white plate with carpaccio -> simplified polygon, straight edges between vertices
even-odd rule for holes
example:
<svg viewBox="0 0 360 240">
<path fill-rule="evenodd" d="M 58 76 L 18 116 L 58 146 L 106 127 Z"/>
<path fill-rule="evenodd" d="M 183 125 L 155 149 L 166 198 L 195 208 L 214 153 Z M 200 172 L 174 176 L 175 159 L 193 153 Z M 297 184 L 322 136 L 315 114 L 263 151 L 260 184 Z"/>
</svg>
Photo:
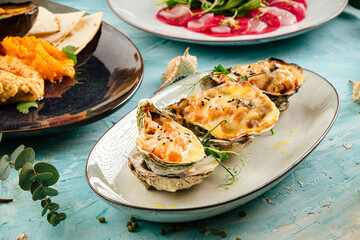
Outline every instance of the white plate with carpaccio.
<svg viewBox="0 0 360 240">
<path fill-rule="evenodd" d="M 337 16 L 343 11 L 349 0 L 269 0 L 265 1 L 257 0 L 228 0 L 224 1 L 174 0 L 167 0 L 163 1 L 153 0 L 144 1 L 140 0 L 127 1 L 113 0 L 108 0 L 109 5 L 113 11 L 120 19 L 137 28 L 162 37 L 175 40 L 202 44 L 215 45 L 243 45 L 260 43 L 287 38 L 301 34 L 313 29 L 331 20 Z"/>
</svg>

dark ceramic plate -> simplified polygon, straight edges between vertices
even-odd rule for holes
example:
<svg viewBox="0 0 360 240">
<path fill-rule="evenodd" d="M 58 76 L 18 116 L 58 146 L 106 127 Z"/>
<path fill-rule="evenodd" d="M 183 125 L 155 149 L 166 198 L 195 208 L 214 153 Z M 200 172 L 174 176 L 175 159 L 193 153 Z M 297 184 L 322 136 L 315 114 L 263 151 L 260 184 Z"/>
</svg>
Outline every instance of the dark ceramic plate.
<svg viewBox="0 0 360 240">
<path fill-rule="evenodd" d="M 51 133 L 68 130 L 80 126 L 91 123 L 107 116 L 111 113 L 132 96 L 139 86 L 143 77 L 143 63 L 142 58 L 138 50 L 128 38 L 116 29 L 103 22 L 101 36 L 96 50 L 91 58 L 83 65 L 77 68 L 76 81 L 72 79 L 65 79 L 61 83 L 55 84 L 47 83 L 45 87 L 45 95 L 43 100 L 39 101 L 39 109 L 32 109 L 28 115 L 22 114 L 16 110 L 16 104 L 5 105 L 0 107 L 0 132 L 6 133 L 6 137 L 26 136 Z M 61 13 L 78 11 L 75 9 L 58 4 L 46 1 L 33 1 L 53 12 Z"/>
</svg>

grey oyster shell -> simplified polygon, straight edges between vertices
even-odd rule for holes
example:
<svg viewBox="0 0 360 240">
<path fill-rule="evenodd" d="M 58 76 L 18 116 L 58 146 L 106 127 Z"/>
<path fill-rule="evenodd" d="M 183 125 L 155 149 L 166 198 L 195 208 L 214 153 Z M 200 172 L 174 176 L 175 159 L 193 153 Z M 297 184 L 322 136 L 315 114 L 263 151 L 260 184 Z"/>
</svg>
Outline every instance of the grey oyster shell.
<svg viewBox="0 0 360 240">
<path fill-rule="evenodd" d="M 206 158 L 203 160 L 195 164 L 193 168 L 177 176 L 161 176 L 155 173 L 149 169 L 143 157 L 140 153 L 133 153 L 128 159 L 128 165 L 131 171 L 141 182 L 145 186 L 146 190 L 152 187 L 156 189 L 171 192 L 175 192 L 179 190 L 183 190 L 188 189 L 197 184 L 201 183 L 210 173 L 214 171 L 217 166 L 219 165 L 217 161 L 210 157 Z"/>
</svg>

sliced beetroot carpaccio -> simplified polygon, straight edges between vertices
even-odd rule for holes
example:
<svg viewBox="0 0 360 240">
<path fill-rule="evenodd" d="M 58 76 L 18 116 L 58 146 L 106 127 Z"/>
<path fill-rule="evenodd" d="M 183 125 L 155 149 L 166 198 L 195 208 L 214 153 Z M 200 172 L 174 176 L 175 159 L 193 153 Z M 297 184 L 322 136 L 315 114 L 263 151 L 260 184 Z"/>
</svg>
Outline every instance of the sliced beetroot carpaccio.
<svg viewBox="0 0 360 240">
<path fill-rule="evenodd" d="M 206 20 L 212 17 L 214 17 L 214 13 L 207 13 L 205 14 L 197 15 L 192 18 L 187 24 L 187 28 L 193 31 L 200 32 L 202 32 L 206 30 L 206 28 L 205 24 Z"/>
<path fill-rule="evenodd" d="M 177 26 L 186 26 L 188 21 L 192 19 L 192 17 L 190 13 L 190 8 L 188 5 L 182 4 L 175 7 L 167 7 L 160 10 L 156 15 L 157 19 L 167 24 Z"/>
<path fill-rule="evenodd" d="M 249 19 L 245 17 L 240 17 L 242 18 L 235 18 L 236 23 L 232 26 L 231 27 L 231 32 L 236 34 L 240 34 L 245 33 L 249 30 L 250 25 L 249 23 Z"/>
<path fill-rule="evenodd" d="M 265 9 L 261 9 L 257 8 L 255 9 L 254 9 L 250 12 L 249 17 L 251 18 L 249 22 L 250 24 L 249 33 L 253 34 L 264 33 L 274 31 L 281 27 L 281 22 L 280 18 L 276 15 L 265 11 L 267 10 Z M 264 22 L 266 24 L 266 28 L 264 24 Z"/>
<path fill-rule="evenodd" d="M 305 8 L 306 10 L 307 8 L 307 4 L 306 0 L 267 0 L 266 2 L 267 4 L 265 5 L 269 5 L 276 2 L 291 2 L 291 1 L 303 4 L 303 5 Z"/>
<path fill-rule="evenodd" d="M 304 6 L 301 4 L 297 2 L 291 2 L 293 3 L 285 2 L 274 2 L 268 6 L 272 7 L 276 7 L 290 12 L 296 16 L 297 20 L 297 22 L 302 21 L 305 17 L 306 16 Z"/>
<path fill-rule="evenodd" d="M 307 4 L 306 0 L 292 0 L 292 1 L 300 3 L 304 5 L 305 9 L 307 9 Z"/>
<path fill-rule="evenodd" d="M 295 15 L 286 10 L 275 7 L 266 7 L 268 13 L 270 13 L 274 14 L 279 17 L 282 26 L 289 26 L 295 24 L 297 21 L 297 19 Z"/>
<path fill-rule="evenodd" d="M 212 17 L 207 19 L 205 22 L 205 30 L 203 31 L 211 31 L 209 30 L 213 27 L 216 27 L 222 25 L 222 23 L 225 19 L 225 16 L 221 15 L 216 15 Z"/>
</svg>

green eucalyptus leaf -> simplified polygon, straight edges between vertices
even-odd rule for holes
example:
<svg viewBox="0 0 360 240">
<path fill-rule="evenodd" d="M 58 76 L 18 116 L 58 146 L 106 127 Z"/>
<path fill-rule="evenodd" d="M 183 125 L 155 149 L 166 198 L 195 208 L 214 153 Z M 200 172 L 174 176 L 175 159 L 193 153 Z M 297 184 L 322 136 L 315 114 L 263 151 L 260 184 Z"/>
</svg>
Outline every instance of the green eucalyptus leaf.
<svg viewBox="0 0 360 240">
<path fill-rule="evenodd" d="M 61 221 L 66 219 L 67 215 L 65 213 L 61 212 L 57 214 L 57 218 L 61 220 Z"/>
<path fill-rule="evenodd" d="M 49 203 L 47 206 L 47 208 L 51 211 L 49 212 L 53 212 L 59 209 L 61 207 L 56 203 Z"/>
<path fill-rule="evenodd" d="M 45 195 L 50 196 L 56 196 L 58 195 L 58 191 L 55 189 L 47 187 L 44 187 L 43 189 L 45 193 Z"/>
<path fill-rule="evenodd" d="M 3 133 L 0 133 L 0 142 L 1 142 L 3 135 Z"/>
<path fill-rule="evenodd" d="M 53 214 L 50 219 L 51 224 L 55 227 L 57 225 L 61 222 L 61 220 L 57 218 L 55 217 L 57 217 L 57 213 L 55 212 L 53 212 Z"/>
<path fill-rule="evenodd" d="M 39 173 L 33 176 L 32 179 L 33 180 L 45 180 L 50 179 L 53 175 L 53 174 L 49 172 L 45 172 L 43 173 Z"/>
<path fill-rule="evenodd" d="M 34 181 L 31 185 L 30 189 L 32 196 L 33 194 L 37 187 L 38 188 L 40 185 L 38 181 Z"/>
<path fill-rule="evenodd" d="M 44 216 L 46 213 L 48 209 L 47 205 L 46 204 L 42 211 L 41 216 Z"/>
<path fill-rule="evenodd" d="M 43 199 L 45 197 L 43 189 L 45 188 L 43 186 L 39 186 L 38 189 L 37 187 L 33 193 L 32 197 L 33 201 L 35 201 Z"/>
<path fill-rule="evenodd" d="M 16 148 L 12 154 L 11 153 L 10 160 L 11 162 L 15 162 L 16 159 L 19 155 L 25 148 L 25 147 L 24 145 L 20 145 L 20 146 Z"/>
<path fill-rule="evenodd" d="M 46 199 L 45 201 L 45 199 L 41 201 L 41 206 L 44 208 L 47 204 L 51 203 L 51 199 Z"/>
<path fill-rule="evenodd" d="M 55 213 L 52 212 L 48 213 L 47 218 L 47 219 L 50 224 L 53 224 L 51 222 L 51 218 L 54 214 L 55 216 Z"/>
<path fill-rule="evenodd" d="M 1 181 L 5 181 L 8 177 L 10 173 L 10 165 L 9 163 L 10 159 L 8 155 L 4 155 L 0 160 L 0 179 Z"/>
<path fill-rule="evenodd" d="M 48 172 L 46 173 L 51 173 L 54 175 L 50 178 L 42 181 L 44 182 L 49 186 L 53 185 L 57 182 L 59 178 L 59 174 L 56 168 L 52 165 L 48 163 L 42 162 L 38 162 L 40 163 L 35 164 L 34 168 L 37 174 L 38 173 L 43 173 Z"/>
<path fill-rule="evenodd" d="M 33 149 L 28 147 L 29 148 L 26 148 L 22 151 L 21 152 L 18 156 L 15 161 L 15 169 L 18 170 L 23 167 L 26 163 L 33 163 L 35 159 L 35 153 Z"/>
<path fill-rule="evenodd" d="M 35 173 L 33 167 L 34 166 L 30 163 L 26 163 L 22 168 L 19 174 L 19 185 L 21 188 L 22 189 L 26 191 L 30 190 L 31 186 L 34 181 L 30 179 L 35 175 Z"/>
</svg>

